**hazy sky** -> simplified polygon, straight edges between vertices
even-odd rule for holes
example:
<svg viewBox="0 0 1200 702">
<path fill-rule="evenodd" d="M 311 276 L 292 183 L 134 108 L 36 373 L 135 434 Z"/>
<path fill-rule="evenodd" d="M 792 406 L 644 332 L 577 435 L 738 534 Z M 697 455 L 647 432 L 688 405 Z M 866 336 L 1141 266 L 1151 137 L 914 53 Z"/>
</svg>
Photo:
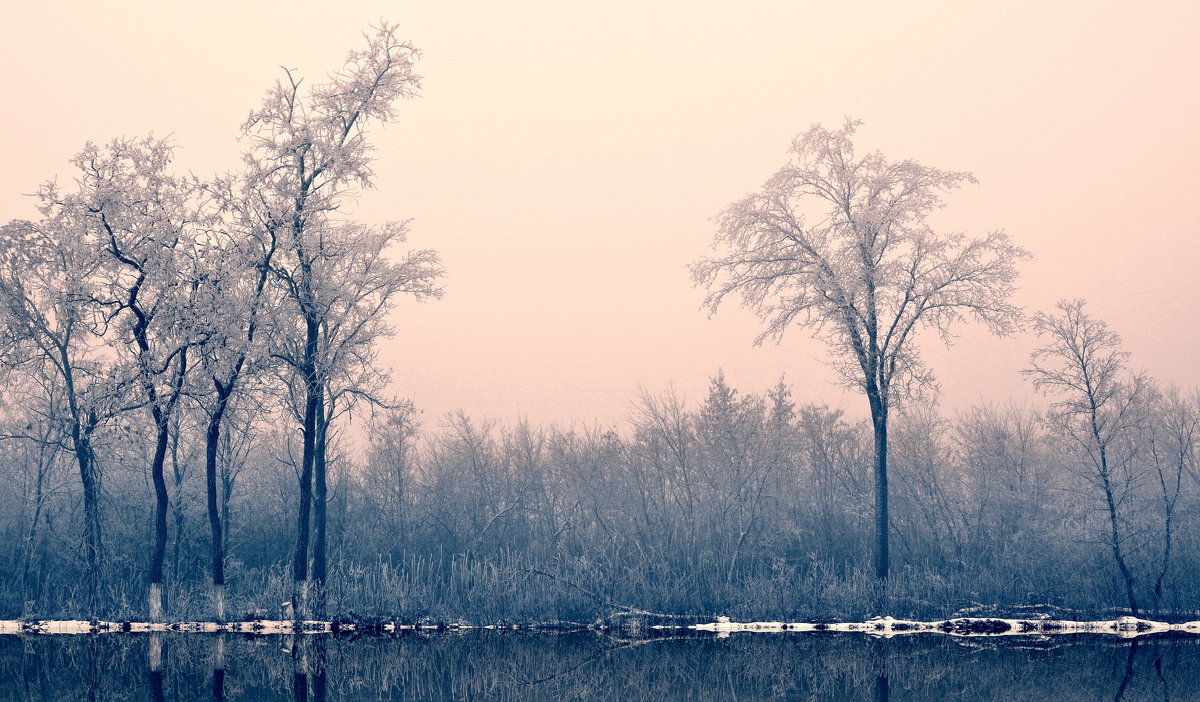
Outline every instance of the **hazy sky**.
<svg viewBox="0 0 1200 702">
<path fill-rule="evenodd" d="M 365 221 L 413 218 L 412 244 L 441 250 L 450 276 L 444 301 L 400 304 L 384 358 L 393 365 L 396 390 L 423 407 L 427 426 L 457 407 L 475 416 L 582 424 L 623 421 L 640 386 L 658 391 L 669 384 L 695 402 L 718 367 L 743 391 L 763 391 L 785 373 L 799 400 L 828 402 L 865 415 L 865 400 L 841 392 L 823 361 L 825 350 L 798 327 L 779 346 L 751 347 L 759 322 L 733 305 L 708 320 L 685 266 L 709 251 L 717 211 L 756 188 L 784 162 L 791 137 L 817 121 L 833 127 L 849 115 L 863 120 L 858 147 L 978 176 L 981 183 L 954 194 L 938 222 L 976 235 L 1003 228 L 1037 257 L 1024 266 L 1017 302 L 1030 310 L 1049 309 L 1061 297 L 1081 297 L 1122 336 L 1136 366 L 1182 386 L 1200 385 L 1200 287 L 1194 271 L 1200 257 L 1200 4 L 1192 2 L 856 2 L 443 1 L 322 3 L 301 1 L 212 2 L 40 2 L 7 9 L 1 43 L 3 114 L 0 220 L 35 215 L 27 193 L 57 174 L 69 179 L 68 158 L 86 142 L 153 132 L 178 144 L 177 164 L 202 176 L 236 166 L 238 126 L 286 64 L 316 82 L 339 64 L 370 23 L 387 18 L 422 50 L 423 97 L 400 106 L 400 122 L 376 131 L 378 188 L 359 197 L 354 214 Z M 997 339 L 964 325 L 948 351 L 930 334 L 919 339 L 950 411 L 981 401 L 1031 396 L 1019 373 L 1034 343 L 1029 338 Z"/>
</svg>

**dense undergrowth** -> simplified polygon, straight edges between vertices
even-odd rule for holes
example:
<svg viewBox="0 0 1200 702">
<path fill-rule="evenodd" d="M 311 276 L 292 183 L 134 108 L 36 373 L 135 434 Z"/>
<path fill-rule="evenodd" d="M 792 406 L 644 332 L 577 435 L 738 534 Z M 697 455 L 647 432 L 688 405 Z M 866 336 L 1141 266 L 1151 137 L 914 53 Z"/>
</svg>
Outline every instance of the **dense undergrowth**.
<svg viewBox="0 0 1200 702">
<path fill-rule="evenodd" d="M 652 572 L 645 569 L 605 570 L 586 558 L 562 558 L 551 564 L 533 564 L 513 553 L 492 557 L 414 558 L 400 564 L 339 564 L 326 590 L 326 620 L 499 624 L 593 623 L 632 610 L 707 618 L 724 615 L 740 621 L 860 621 L 873 616 L 934 620 L 965 614 L 1036 616 L 1040 614 L 1086 618 L 1128 613 L 1109 604 L 1120 601 L 1118 581 L 1096 581 L 1078 569 L 1026 572 L 960 573 L 949 577 L 910 566 L 897 569 L 884 588 L 864 569 L 840 571 L 821 565 L 803 568 L 776 562 L 760 568 L 748 568 L 730 580 L 701 569 Z M 277 567 L 235 571 L 228 593 L 229 620 L 291 618 L 292 576 L 285 568 Z M 136 620 L 146 617 L 137 586 L 110 592 L 111 605 L 98 614 L 84 611 L 80 589 L 63 588 L 61 599 L 35 613 L 38 618 Z M 212 616 L 211 593 L 203 583 L 170 586 L 167 592 L 167 611 L 175 621 L 209 620 Z M 1174 597 L 1157 611 L 1142 614 L 1168 619 L 1193 618 L 1200 605 L 1200 596 L 1192 592 L 1190 597 Z M 6 591 L 0 602 L 0 618 L 30 617 Z"/>
</svg>

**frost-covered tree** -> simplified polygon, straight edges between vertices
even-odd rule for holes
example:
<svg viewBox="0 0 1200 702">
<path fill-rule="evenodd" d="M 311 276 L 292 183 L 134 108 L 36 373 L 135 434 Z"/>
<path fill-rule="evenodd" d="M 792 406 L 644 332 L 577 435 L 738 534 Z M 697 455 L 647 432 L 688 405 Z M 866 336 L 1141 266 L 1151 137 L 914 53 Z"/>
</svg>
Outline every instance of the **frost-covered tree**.
<svg viewBox="0 0 1200 702">
<path fill-rule="evenodd" d="M 56 440 L 74 458 L 80 481 L 83 512 L 83 551 L 86 568 L 86 603 L 90 614 L 97 611 L 104 556 L 101 499 L 103 492 L 102 473 L 95 449 L 96 434 L 118 412 L 122 393 L 111 354 L 105 352 L 104 339 L 109 324 L 95 302 L 99 291 L 96 277 L 102 263 L 95 230 L 80 229 L 63 193 L 51 182 L 39 189 L 38 198 L 43 217 L 36 222 L 13 221 L 0 228 L 0 323 L 4 363 L 26 379 L 26 388 L 41 390 L 45 418 L 59 425 Z"/>
<path fill-rule="evenodd" d="M 283 296 L 275 357 L 284 362 L 304 395 L 300 415 L 303 441 L 296 546 L 293 572 L 299 613 L 307 598 L 310 516 L 315 501 L 314 577 L 321 583 L 325 577 L 325 442 L 332 413 L 328 401 L 341 390 L 330 382 L 369 354 L 363 350 L 387 328 L 381 318 L 400 294 L 422 298 L 440 295 L 441 266 L 434 251 L 413 251 L 399 261 L 391 259 L 388 249 L 404 240 L 405 227 L 398 223 L 369 228 L 339 218 L 338 210 L 347 195 L 372 186 L 372 161 L 365 131 L 370 123 L 395 121 L 394 103 L 415 95 L 421 82 L 412 69 L 417 52 L 410 43 L 397 40 L 395 28 L 384 24 L 368 37 L 366 49 L 350 53 L 345 64 L 325 82 L 305 91 L 290 70 L 268 93 L 260 109 L 252 113 L 242 129 L 248 141 L 246 190 L 249 201 L 256 208 L 257 236 L 278 250 L 270 263 L 271 278 Z"/>
<path fill-rule="evenodd" d="M 766 520 L 767 506 L 779 497 L 777 478 L 787 461 L 775 443 L 786 430 L 789 409 L 786 395 L 776 395 L 776 409 L 784 416 L 774 416 L 768 411 L 764 398 L 752 395 L 742 396 L 726 382 L 722 371 L 710 380 L 709 394 L 693 419 L 704 498 L 703 502 L 711 513 L 706 516 L 716 554 L 724 567 L 726 580 L 732 581 L 739 563 L 748 546 L 769 529 Z M 786 393 L 788 389 L 782 385 L 776 390 Z"/>
<path fill-rule="evenodd" d="M 67 494 L 65 488 L 71 479 L 63 476 L 66 467 L 60 458 L 67 443 L 61 416 L 60 389 L 53 376 L 26 372 L 19 364 L 15 367 L 0 364 L 0 382 L 4 387 L 3 397 L 4 405 L 0 410 L 0 446 L 4 450 L 0 462 L 0 481 L 11 488 L 6 495 L 0 496 L 4 505 L 3 512 L 16 516 L 17 528 L 9 542 L 15 547 L 18 539 L 20 555 L 12 578 L 14 594 L 19 596 L 23 616 L 34 615 L 45 594 L 41 577 L 35 579 L 35 569 L 44 569 L 53 558 L 46 547 L 56 501 Z"/>
<path fill-rule="evenodd" d="M 1012 403 L 998 405 L 988 403 L 959 412 L 953 423 L 952 439 L 962 475 L 967 552 L 976 560 L 972 567 L 978 569 L 991 568 L 1002 561 L 1045 551 L 1044 533 L 1059 528 L 1057 522 L 1066 518 L 1064 510 L 1056 509 L 1053 500 L 1059 486 L 1055 471 L 1047 453 L 1047 438 L 1036 407 Z"/>
<path fill-rule="evenodd" d="M 118 359 L 125 359 L 133 406 L 146 409 L 153 425 L 154 449 L 149 468 L 155 496 L 154 541 L 148 572 L 148 611 L 153 622 L 163 618 L 162 598 L 169 498 L 164 473 L 171 430 L 187 376 L 190 349 L 200 341 L 190 320 L 194 279 L 185 254 L 195 217 L 190 184 L 168 172 L 173 150 L 167 142 L 153 138 L 115 141 L 104 148 L 89 144 L 74 160 L 80 171 L 78 191 L 63 199 L 62 205 L 76 232 L 83 233 L 99 247 L 100 264 L 96 271 L 97 291 L 94 299 L 109 328 L 108 338 Z"/>
<path fill-rule="evenodd" d="M 192 244 L 190 265 L 195 272 L 191 303 L 193 331 L 203 339 L 196 352 L 200 373 L 189 392 L 204 414 L 205 478 L 206 508 L 210 534 L 210 556 L 214 611 L 219 621 L 225 617 L 225 535 L 228 528 L 225 518 L 231 486 L 228 465 L 221 465 L 222 448 L 232 445 L 226 430 L 230 414 L 239 403 L 248 410 L 262 402 L 251 390 L 263 387 L 255 378 L 265 369 L 269 337 L 273 330 L 271 289 L 267 286 L 277 243 L 257 235 L 256 208 L 249 202 L 243 176 L 229 175 L 202 184 L 206 196 L 204 226 Z"/>
<path fill-rule="evenodd" d="M 888 456 L 888 417 L 894 405 L 910 397 L 930 379 L 916 352 L 914 337 L 921 326 L 937 331 L 946 339 L 951 324 L 969 315 L 1000 335 L 1013 330 L 1021 313 L 1008 301 L 1017 275 L 1016 263 L 1028 254 L 999 231 L 978 239 L 936 232 L 927 221 L 930 214 L 944 205 L 940 194 L 975 180 L 970 174 L 933 169 L 910 160 L 890 161 L 877 151 L 858 158 L 851 140 L 859 123 L 850 121 L 834 132 L 817 125 L 798 137 L 791 147 L 792 160 L 765 183 L 762 190 L 732 204 L 720 214 L 714 245 L 720 255 L 693 263 L 693 280 L 709 289 L 705 305 L 712 314 L 728 296 L 737 296 L 767 324 L 757 341 L 779 338 L 794 325 L 805 326 L 830 346 L 833 365 L 847 385 L 867 394 L 875 440 L 875 569 L 881 579 L 889 573 Z"/>
<path fill-rule="evenodd" d="M 1152 408 L 1153 414 L 1149 423 L 1149 455 L 1155 481 L 1158 485 L 1162 524 L 1161 553 L 1152 591 L 1152 608 L 1160 610 L 1164 584 L 1171 571 L 1175 545 L 1173 539 L 1180 499 L 1183 494 L 1185 474 L 1195 474 L 1197 462 L 1196 450 L 1200 437 L 1200 394 L 1193 392 L 1187 395 L 1172 385 L 1154 397 Z"/>
<path fill-rule="evenodd" d="M 1047 412 L 1052 428 L 1071 443 L 1085 469 L 1081 474 L 1100 492 L 1108 520 L 1104 541 L 1110 549 L 1123 583 L 1129 608 L 1135 616 L 1139 612 L 1134 575 L 1127 560 L 1131 528 L 1127 516 L 1138 476 L 1131 443 L 1140 431 L 1153 388 L 1147 376 L 1127 372 L 1126 365 L 1129 354 L 1121 349 L 1121 338 L 1102 320 L 1086 314 L 1084 300 L 1062 300 L 1057 305 L 1058 314 L 1038 313 L 1033 318 L 1033 331 L 1046 343 L 1032 353 L 1030 367 L 1024 371 L 1037 389 L 1056 399 Z"/>
</svg>

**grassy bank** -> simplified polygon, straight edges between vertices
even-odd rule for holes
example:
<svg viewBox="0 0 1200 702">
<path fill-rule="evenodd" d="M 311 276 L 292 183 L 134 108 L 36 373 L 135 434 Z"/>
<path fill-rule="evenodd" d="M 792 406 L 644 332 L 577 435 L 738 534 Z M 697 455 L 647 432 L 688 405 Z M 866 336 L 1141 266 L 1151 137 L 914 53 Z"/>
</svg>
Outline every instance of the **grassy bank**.
<svg viewBox="0 0 1200 702">
<path fill-rule="evenodd" d="M 400 563 L 336 564 L 328 584 L 326 618 L 333 620 L 435 622 L 479 624 L 592 623 L 630 608 L 673 615 L 728 616 L 736 620 L 827 621 L 860 621 L 880 614 L 928 621 L 964 614 L 1029 616 L 1041 613 L 1087 618 L 1123 615 L 1118 582 L 1084 577 L 1079 569 L 941 574 L 912 566 L 897 569 L 884 589 L 872 575 L 861 569 L 838 570 L 827 566 L 796 567 L 777 562 L 743 569 L 731 577 L 703 568 L 605 568 L 586 557 L 560 558 L 548 563 L 533 562 L 511 553 L 485 558 L 458 555 L 445 558 L 415 557 Z M 53 602 L 21 604 L 5 593 L 0 618 L 26 618 L 142 620 L 146 615 L 139 585 L 109 586 L 102 612 L 84 611 L 81 587 L 64 588 Z M 293 589 L 290 571 L 282 567 L 231 570 L 228 588 L 228 620 L 288 618 Z M 179 621 L 211 619 L 212 602 L 206 583 L 171 584 L 166 590 L 168 619 Z M 1191 618 L 1200 607 L 1200 592 L 1185 598 L 1176 595 L 1159 610 L 1142 613 L 1164 619 Z"/>
</svg>

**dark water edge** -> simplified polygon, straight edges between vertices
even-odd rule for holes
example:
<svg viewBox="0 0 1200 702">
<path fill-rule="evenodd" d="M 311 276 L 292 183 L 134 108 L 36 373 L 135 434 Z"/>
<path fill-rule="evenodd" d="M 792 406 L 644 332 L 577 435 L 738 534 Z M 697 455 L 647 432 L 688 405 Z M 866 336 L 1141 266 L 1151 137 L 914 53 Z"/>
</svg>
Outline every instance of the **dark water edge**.
<svg viewBox="0 0 1200 702">
<path fill-rule="evenodd" d="M 1157 634 L 1127 640 L 1101 635 L 978 638 L 914 635 L 886 638 L 828 633 L 738 634 L 722 637 L 707 634 L 625 639 L 595 632 L 557 633 L 479 630 L 433 634 L 268 636 L 178 633 L 0 637 L 0 701 L 19 700 L 316 700 L 760 700 L 1200 700 L 1200 641 L 1193 635 Z"/>
</svg>

